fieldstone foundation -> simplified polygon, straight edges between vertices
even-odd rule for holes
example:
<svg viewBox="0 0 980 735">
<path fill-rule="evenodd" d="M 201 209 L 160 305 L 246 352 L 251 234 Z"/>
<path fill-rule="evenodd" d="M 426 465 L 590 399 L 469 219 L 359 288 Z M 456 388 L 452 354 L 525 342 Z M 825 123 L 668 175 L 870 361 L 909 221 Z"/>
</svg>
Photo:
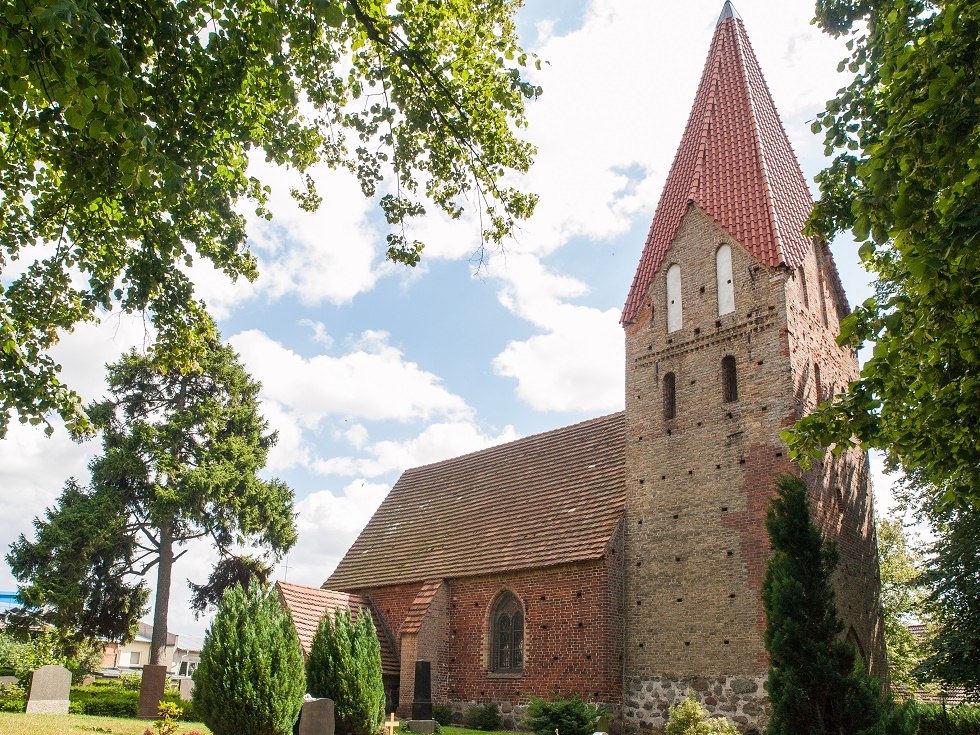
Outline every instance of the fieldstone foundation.
<svg viewBox="0 0 980 735">
<path fill-rule="evenodd" d="M 712 715 L 723 716 L 737 725 L 744 732 L 764 732 L 769 716 L 768 694 L 765 689 L 766 675 L 756 676 L 731 676 L 680 678 L 655 677 L 650 679 L 633 678 L 627 682 L 627 694 L 622 710 L 626 730 L 662 730 L 667 722 L 669 708 L 682 701 L 692 692 Z"/>
</svg>

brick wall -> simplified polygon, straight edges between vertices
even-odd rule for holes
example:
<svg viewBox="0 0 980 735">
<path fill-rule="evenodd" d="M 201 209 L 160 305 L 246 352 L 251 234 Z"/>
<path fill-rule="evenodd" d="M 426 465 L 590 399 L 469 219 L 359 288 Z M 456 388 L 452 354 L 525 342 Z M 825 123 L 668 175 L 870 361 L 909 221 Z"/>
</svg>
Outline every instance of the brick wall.
<svg viewBox="0 0 980 735">
<path fill-rule="evenodd" d="M 430 604 L 418 633 L 400 636 L 401 664 L 400 714 L 410 711 L 415 658 L 432 660 L 433 701 L 454 704 L 460 711 L 473 702 L 497 702 L 505 705 L 505 720 L 517 714 L 529 696 L 548 696 L 553 693 L 574 694 L 602 702 L 619 703 L 622 692 L 622 620 L 621 616 L 624 552 L 621 529 L 617 529 L 601 560 L 528 571 L 448 580 Z M 520 599 L 525 615 L 524 664 L 521 674 L 499 674 L 489 671 L 490 610 L 498 595 L 506 589 Z M 421 584 L 412 584 L 364 590 L 392 630 L 397 632 Z"/>
</svg>

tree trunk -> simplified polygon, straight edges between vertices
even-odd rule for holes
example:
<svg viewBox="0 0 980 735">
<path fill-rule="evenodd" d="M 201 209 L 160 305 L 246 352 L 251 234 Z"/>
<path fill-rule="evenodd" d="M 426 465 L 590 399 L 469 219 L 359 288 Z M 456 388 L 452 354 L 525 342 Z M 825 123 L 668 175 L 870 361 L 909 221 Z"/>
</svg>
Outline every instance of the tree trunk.
<svg viewBox="0 0 980 735">
<path fill-rule="evenodd" d="M 150 664 L 168 664 L 165 658 L 168 633 L 168 619 L 173 559 L 173 541 L 172 528 L 168 525 L 159 529 L 159 556 L 156 593 L 155 598 L 153 621 L 153 628 L 150 651 Z"/>
</svg>

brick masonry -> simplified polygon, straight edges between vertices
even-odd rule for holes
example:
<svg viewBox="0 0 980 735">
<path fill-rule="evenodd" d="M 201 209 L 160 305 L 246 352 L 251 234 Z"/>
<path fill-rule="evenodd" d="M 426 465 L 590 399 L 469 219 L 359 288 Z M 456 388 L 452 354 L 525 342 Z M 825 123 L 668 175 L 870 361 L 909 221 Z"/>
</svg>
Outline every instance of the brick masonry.
<svg viewBox="0 0 980 735">
<path fill-rule="evenodd" d="M 659 726 L 671 685 L 676 692 L 693 679 L 727 682 L 759 680 L 768 665 L 761 635 L 766 624 L 759 593 L 769 547 L 763 523 L 774 475 L 800 471 L 790 461 L 779 433 L 816 405 L 815 365 L 819 366 L 824 397 L 857 376 L 856 357 L 833 340 L 843 306 L 827 251 L 818 246 L 804 260 L 805 282 L 788 269 L 763 266 L 694 205 L 690 207 L 634 321 L 626 326 L 627 378 L 625 648 L 626 707 L 622 710 L 627 726 Z M 866 459 L 858 449 L 824 461 L 805 475 L 816 520 L 826 535 L 838 541 L 843 558 L 835 580 L 840 611 L 875 673 L 884 672 L 883 641 L 876 589 L 878 574 Z M 709 708 L 747 727 L 764 727 L 767 707 L 764 688 L 758 687 L 737 697 L 702 696 Z M 732 246 L 735 313 L 718 316 L 714 253 L 723 242 Z M 666 268 L 675 263 L 680 265 L 684 327 L 668 334 L 666 324 Z M 735 357 L 739 400 L 725 403 L 720 361 L 728 355 Z M 676 418 L 665 419 L 663 376 L 675 374 Z M 646 693 L 641 706 L 632 706 L 636 692 Z M 805 307 L 799 283 L 811 289 Z"/>
<path fill-rule="evenodd" d="M 426 612 L 419 632 L 399 635 L 403 666 L 398 713 L 410 710 L 413 676 L 405 666 L 419 657 L 433 662 L 433 702 L 451 704 L 460 714 L 475 703 L 500 703 L 506 725 L 515 726 L 529 697 L 579 693 L 595 701 L 619 705 L 622 699 L 622 601 L 624 553 L 621 529 L 617 530 L 600 560 L 513 573 L 446 580 Z M 502 674 L 489 671 L 490 613 L 497 596 L 508 590 L 520 600 L 525 614 L 524 665 L 521 674 Z M 359 590 L 373 600 L 380 615 L 392 629 L 397 630 L 422 584 Z"/>
</svg>

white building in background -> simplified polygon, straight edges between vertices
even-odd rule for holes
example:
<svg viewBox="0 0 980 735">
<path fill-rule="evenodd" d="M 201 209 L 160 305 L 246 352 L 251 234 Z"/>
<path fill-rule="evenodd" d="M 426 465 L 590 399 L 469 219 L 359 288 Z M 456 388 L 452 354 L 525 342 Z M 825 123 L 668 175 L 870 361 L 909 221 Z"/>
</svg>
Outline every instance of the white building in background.
<svg viewBox="0 0 980 735">
<path fill-rule="evenodd" d="M 141 672 L 143 666 L 149 663 L 151 642 L 153 630 L 152 625 L 140 621 L 137 633 L 133 640 L 124 645 L 113 643 L 106 644 L 103 659 L 103 667 L 107 669 L 116 669 L 121 673 Z M 183 636 L 173 633 L 168 633 L 164 656 L 164 662 L 170 674 L 176 676 L 190 676 L 200 663 L 200 651 L 204 641 L 196 636 Z"/>
</svg>

